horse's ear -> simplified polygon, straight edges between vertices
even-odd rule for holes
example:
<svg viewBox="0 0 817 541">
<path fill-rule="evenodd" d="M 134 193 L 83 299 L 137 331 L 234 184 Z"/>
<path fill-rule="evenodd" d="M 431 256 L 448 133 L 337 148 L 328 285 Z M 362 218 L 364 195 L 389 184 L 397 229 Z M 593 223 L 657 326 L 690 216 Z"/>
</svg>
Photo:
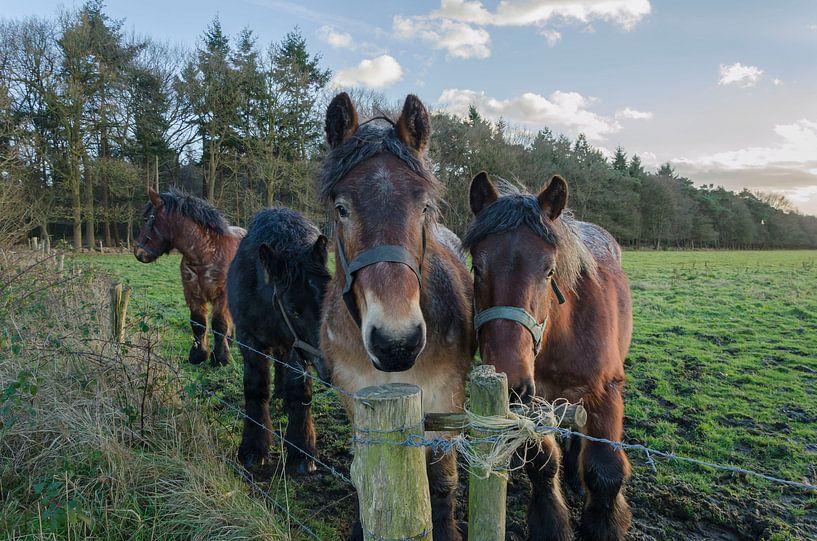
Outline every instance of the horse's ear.
<svg viewBox="0 0 817 541">
<path fill-rule="evenodd" d="M 431 133 L 431 128 L 429 115 L 427 109 L 416 95 L 410 94 L 406 99 L 400 116 L 397 122 L 396 129 L 399 139 L 409 147 L 414 150 L 419 154 L 423 154 L 427 149 L 429 144 Z"/>
<path fill-rule="evenodd" d="M 286 262 L 285 258 L 280 257 L 267 243 L 263 243 L 259 248 L 259 257 L 264 267 L 267 278 L 271 276 L 275 277 L 282 276 L 286 271 Z"/>
<path fill-rule="evenodd" d="M 475 216 L 492 203 L 498 199 L 498 193 L 496 188 L 490 179 L 487 173 L 483 171 L 479 173 L 472 179 L 469 190 L 469 199 L 471 211 Z"/>
<path fill-rule="evenodd" d="M 547 187 L 538 194 L 537 199 L 539 205 L 543 212 L 545 212 L 552 221 L 559 217 L 566 205 L 568 196 L 568 187 L 566 182 L 560 175 L 554 175 Z"/>
<path fill-rule="evenodd" d="M 326 115 L 325 128 L 326 135 L 330 148 L 335 148 L 341 145 L 357 131 L 359 125 L 357 112 L 351 99 L 345 91 L 334 97 L 327 109 Z"/>
<path fill-rule="evenodd" d="M 164 204 L 164 203 L 159 193 L 149 187 L 148 192 L 149 199 L 156 210 L 160 209 Z"/>
<path fill-rule="evenodd" d="M 320 265 L 325 266 L 327 262 L 328 256 L 328 241 L 327 237 L 321 234 L 316 240 L 313 246 L 311 255 L 314 261 L 317 261 Z"/>
</svg>

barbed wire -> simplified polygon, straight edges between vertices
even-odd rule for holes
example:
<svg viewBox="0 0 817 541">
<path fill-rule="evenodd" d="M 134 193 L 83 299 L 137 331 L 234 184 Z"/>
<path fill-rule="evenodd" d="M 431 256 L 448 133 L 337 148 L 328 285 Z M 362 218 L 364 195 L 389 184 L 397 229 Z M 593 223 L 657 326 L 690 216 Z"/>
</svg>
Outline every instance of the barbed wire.
<svg viewBox="0 0 817 541">
<path fill-rule="evenodd" d="M 573 437 L 596 443 L 607 444 L 615 450 L 636 451 L 643 453 L 647 463 L 653 471 L 658 472 L 654 457 L 661 457 L 671 461 L 679 461 L 723 471 L 750 476 L 783 485 L 800 488 L 809 491 L 817 492 L 817 485 L 790 480 L 736 466 L 727 465 L 701 460 L 651 448 L 644 445 L 597 437 L 564 427 L 548 425 L 538 425 L 536 431 L 542 434 L 554 434 L 566 439 Z M 352 443 L 364 445 L 393 445 L 411 447 L 428 447 L 435 451 L 445 453 L 456 451 L 464 452 L 466 448 L 476 444 L 492 444 L 498 441 L 497 437 L 472 438 L 467 439 L 462 434 L 449 438 L 441 437 L 427 438 L 415 435 L 401 441 L 352 437 Z M 299 367 L 295 370 L 306 375 L 346 396 L 353 397 L 353 394 L 309 373 L 306 369 Z M 290 365 L 235 339 L 230 340 L 290 369 Z M 213 329 L 214 334 L 225 335 Z M 481 426 L 480 431 L 486 431 Z M 198 324 L 191 319 L 190 322 Z"/>
</svg>

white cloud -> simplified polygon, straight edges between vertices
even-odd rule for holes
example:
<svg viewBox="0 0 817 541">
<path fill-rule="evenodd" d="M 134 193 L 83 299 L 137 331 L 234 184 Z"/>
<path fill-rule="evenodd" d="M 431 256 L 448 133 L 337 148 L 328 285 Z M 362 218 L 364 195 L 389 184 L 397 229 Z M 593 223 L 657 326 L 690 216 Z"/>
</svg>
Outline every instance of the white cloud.
<svg viewBox="0 0 817 541">
<path fill-rule="evenodd" d="M 678 159 L 679 162 L 691 164 L 702 167 L 730 170 L 734 170 L 775 167 L 785 169 L 800 169 L 807 171 L 817 160 L 817 122 L 806 119 L 802 119 L 791 124 L 782 124 L 774 126 L 774 131 L 779 140 L 777 144 L 769 146 L 748 147 L 743 149 L 721 152 L 692 159 Z"/>
<path fill-rule="evenodd" d="M 743 88 L 754 86 L 760 79 L 764 71 L 755 66 L 745 66 L 739 63 L 729 65 L 720 64 L 720 78 L 718 84 L 723 85 L 735 84 Z"/>
<path fill-rule="evenodd" d="M 364 86 L 370 88 L 382 88 L 390 85 L 401 79 L 403 74 L 401 66 L 393 57 L 385 54 L 372 59 L 364 59 L 355 67 L 346 68 L 338 70 L 333 80 L 334 86 Z"/>
<path fill-rule="evenodd" d="M 327 43 L 334 48 L 339 48 L 354 49 L 354 42 L 351 34 L 345 32 L 337 31 L 332 25 L 323 25 L 318 30 L 318 34 L 321 40 Z"/>
<path fill-rule="evenodd" d="M 448 55 L 455 58 L 478 58 L 483 59 L 490 56 L 490 34 L 482 28 L 477 28 L 465 23 L 446 19 L 440 20 L 435 20 L 428 17 L 403 17 L 398 15 L 393 18 L 393 27 L 396 34 L 400 37 L 406 39 L 419 39 L 429 44 L 436 49 L 445 49 Z"/>
<path fill-rule="evenodd" d="M 393 29 L 397 35 L 407 39 L 419 39 L 437 48 L 447 50 L 449 56 L 457 58 L 486 58 L 490 56 L 490 35 L 485 26 L 536 26 L 552 47 L 562 39 L 561 33 L 551 29 L 544 29 L 544 25 L 550 21 L 579 22 L 588 25 L 595 20 L 607 21 L 629 30 L 651 12 L 650 0 L 501 0 L 493 12 L 486 8 L 481 1 L 469 0 L 441 0 L 440 8 L 425 16 L 394 16 Z"/>
<path fill-rule="evenodd" d="M 525 93 L 518 97 L 506 100 L 495 99 L 473 90 L 453 89 L 444 89 L 437 101 L 438 105 L 455 114 L 466 116 L 470 105 L 476 106 L 480 113 L 491 119 L 503 118 L 515 122 L 533 127 L 558 126 L 574 133 L 583 133 L 590 139 L 598 141 L 606 139 L 606 135 L 619 131 L 622 127 L 616 120 L 602 116 L 587 109 L 595 100 L 574 92 L 555 91 L 547 97 L 532 93 Z"/>
<path fill-rule="evenodd" d="M 785 83 L 785 82 L 778 78 L 774 78 L 773 80 L 772 78 L 772 82 L 775 86 L 779 86 Z"/>
<path fill-rule="evenodd" d="M 561 33 L 555 30 L 545 29 L 540 32 L 545 38 L 549 46 L 554 46 L 561 41 L 562 37 Z"/>
<path fill-rule="evenodd" d="M 809 24 L 808 26 L 807 24 L 807 29 L 813 31 L 817 31 L 817 24 Z"/>
<path fill-rule="evenodd" d="M 541 25 L 553 19 L 571 20 L 586 23 L 596 19 L 611 22 L 629 30 L 651 12 L 650 0 L 502 0 L 494 12 L 488 11 L 480 1 L 456 0 L 441 0 L 441 8 L 431 13 L 435 17 L 463 21 L 481 25 L 518 26 Z"/>
<path fill-rule="evenodd" d="M 647 120 L 652 119 L 654 113 L 650 112 L 645 112 L 632 109 L 628 107 L 623 108 L 615 113 L 615 119 L 622 119 Z"/>
</svg>

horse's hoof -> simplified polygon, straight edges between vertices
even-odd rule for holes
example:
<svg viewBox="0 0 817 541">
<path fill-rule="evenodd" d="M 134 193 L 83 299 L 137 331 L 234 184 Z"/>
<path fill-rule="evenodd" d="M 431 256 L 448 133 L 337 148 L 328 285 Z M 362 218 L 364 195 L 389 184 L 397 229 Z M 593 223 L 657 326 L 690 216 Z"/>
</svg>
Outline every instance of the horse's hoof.
<svg viewBox="0 0 817 541">
<path fill-rule="evenodd" d="M 190 364 L 197 365 L 202 363 L 207 360 L 209 356 L 209 352 L 206 350 L 192 347 L 189 353 L 188 359 Z"/>
<path fill-rule="evenodd" d="M 304 475 L 314 473 L 317 469 L 315 461 L 311 459 L 295 459 L 293 460 L 287 460 L 287 471 L 293 475 Z"/>
<path fill-rule="evenodd" d="M 266 455 L 256 452 L 242 452 L 240 449 L 238 455 L 240 461 L 245 469 L 249 469 L 253 468 L 257 466 L 263 466 L 266 461 Z"/>
<path fill-rule="evenodd" d="M 228 365 L 231 359 L 229 355 L 216 355 L 214 352 L 211 356 L 211 366 L 215 368 Z"/>
</svg>

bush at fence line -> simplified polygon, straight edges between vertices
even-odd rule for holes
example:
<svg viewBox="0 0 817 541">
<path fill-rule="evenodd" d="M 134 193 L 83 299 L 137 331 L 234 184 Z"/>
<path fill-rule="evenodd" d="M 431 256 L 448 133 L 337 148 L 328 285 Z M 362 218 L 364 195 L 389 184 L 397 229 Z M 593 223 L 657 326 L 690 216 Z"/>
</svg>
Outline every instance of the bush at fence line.
<svg viewBox="0 0 817 541">
<path fill-rule="evenodd" d="M 152 329 L 125 336 L 131 346 L 122 348 L 109 339 L 108 282 L 87 273 L 66 276 L 36 257 L 0 259 L 0 386 L 0 530 L 13 538 L 33 536 L 118 538 L 148 536 L 154 528 L 166 537 L 237 539 L 256 538 L 283 539 L 288 537 L 282 517 L 260 499 L 248 497 L 242 481 L 216 456 L 216 433 L 203 412 L 182 408 L 182 389 L 175 379 L 175 368 L 149 353 L 156 340 Z"/>
</svg>

